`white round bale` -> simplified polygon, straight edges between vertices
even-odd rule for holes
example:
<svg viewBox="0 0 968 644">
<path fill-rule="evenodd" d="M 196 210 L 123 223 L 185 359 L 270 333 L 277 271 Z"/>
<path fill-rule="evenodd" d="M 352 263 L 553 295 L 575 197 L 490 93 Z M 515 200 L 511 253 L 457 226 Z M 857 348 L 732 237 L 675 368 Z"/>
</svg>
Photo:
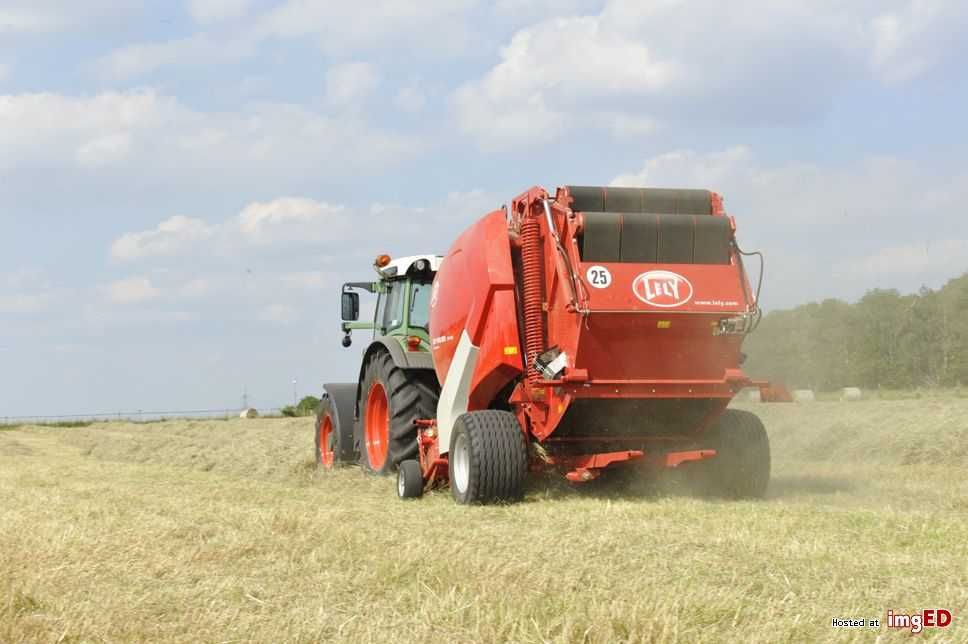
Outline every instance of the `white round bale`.
<svg viewBox="0 0 968 644">
<path fill-rule="evenodd" d="M 840 399 L 843 401 L 858 401 L 862 399 L 862 392 L 860 388 L 854 387 L 846 387 L 842 389 Z"/>
<path fill-rule="evenodd" d="M 252 419 L 258 417 L 258 411 L 254 408 L 248 408 L 240 411 L 239 417 L 245 419 Z"/>
<path fill-rule="evenodd" d="M 816 398 L 814 392 L 808 389 L 802 389 L 800 390 L 794 390 L 792 394 L 794 401 L 799 402 L 814 402 Z"/>
</svg>

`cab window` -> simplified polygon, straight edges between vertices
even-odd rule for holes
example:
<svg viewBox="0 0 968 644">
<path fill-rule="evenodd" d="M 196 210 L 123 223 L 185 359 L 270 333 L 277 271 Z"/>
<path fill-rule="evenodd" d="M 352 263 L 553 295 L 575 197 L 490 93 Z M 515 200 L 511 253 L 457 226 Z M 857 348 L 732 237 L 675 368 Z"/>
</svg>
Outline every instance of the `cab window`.
<svg viewBox="0 0 968 644">
<path fill-rule="evenodd" d="M 413 282 L 411 288 L 411 300 L 409 314 L 410 327 L 421 327 L 425 329 L 429 329 L 429 313 L 432 284 Z"/>
<path fill-rule="evenodd" d="M 403 321 L 403 310 L 402 301 L 405 290 L 405 282 L 391 282 L 387 284 L 387 291 L 382 299 L 383 303 L 382 318 L 380 321 L 384 334 L 388 333 L 392 330 L 402 325 Z"/>
</svg>

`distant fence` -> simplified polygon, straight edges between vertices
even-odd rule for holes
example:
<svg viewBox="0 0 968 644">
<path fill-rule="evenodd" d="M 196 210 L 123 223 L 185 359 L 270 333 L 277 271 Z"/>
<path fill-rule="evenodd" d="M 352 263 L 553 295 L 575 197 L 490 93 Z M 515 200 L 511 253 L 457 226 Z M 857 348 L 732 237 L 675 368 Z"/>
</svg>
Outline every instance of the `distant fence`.
<svg viewBox="0 0 968 644">
<path fill-rule="evenodd" d="M 212 410 L 176 410 L 158 411 L 146 410 L 56 415 L 20 415 L 0 416 L 0 425 L 21 424 L 43 424 L 81 422 L 125 421 L 132 422 L 149 422 L 167 419 L 225 419 L 238 417 L 243 409 L 216 409 Z M 258 409 L 260 416 L 281 416 L 281 408 Z"/>
</svg>

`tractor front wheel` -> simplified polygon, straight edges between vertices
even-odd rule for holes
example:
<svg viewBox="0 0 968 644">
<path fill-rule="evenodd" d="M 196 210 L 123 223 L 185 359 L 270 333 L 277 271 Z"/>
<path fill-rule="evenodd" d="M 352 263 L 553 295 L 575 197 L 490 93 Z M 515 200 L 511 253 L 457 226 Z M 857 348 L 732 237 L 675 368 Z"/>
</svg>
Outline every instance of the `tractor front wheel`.
<svg viewBox="0 0 968 644">
<path fill-rule="evenodd" d="M 424 483 L 422 469 L 420 464 L 417 460 L 409 459 L 400 463 L 397 474 L 398 478 L 398 496 L 402 499 L 417 498 L 423 495 Z"/>
<path fill-rule="evenodd" d="M 460 416 L 454 424 L 451 437 L 448 460 L 450 485 L 454 499 L 461 504 L 489 503 L 521 500 L 527 472 L 527 448 L 524 434 L 515 416 L 509 412 L 494 410 L 485 410 L 466 413 Z"/>
<path fill-rule="evenodd" d="M 716 450 L 718 455 L 708 461 L 698 464 L 703 475 L 708 493 L 729 498 L 761 498 L 765 495 L 770 478 L 771 460 L 769 440 L 763 424 L 755 414 L 741 410 L 727 409 L 708 431 L 708 446 Z"/>
</svg>

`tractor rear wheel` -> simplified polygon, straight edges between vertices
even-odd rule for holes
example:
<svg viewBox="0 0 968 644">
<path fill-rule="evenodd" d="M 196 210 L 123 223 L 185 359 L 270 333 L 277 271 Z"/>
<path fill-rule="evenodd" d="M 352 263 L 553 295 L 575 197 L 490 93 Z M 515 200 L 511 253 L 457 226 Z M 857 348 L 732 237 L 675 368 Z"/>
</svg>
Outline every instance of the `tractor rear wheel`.
<svg viewBox="0 0 968 644">
<path fill-rule="evenodd" d="M 404 369 L 396 365 L 389 353 L 380 352 L 372 356 L 367 366 L 360 397 L 361 463 L 366 470 L 375 474 L 385 475 L 395 470 L 402 461 L 416 458 L 418 453 L 416 419 L 426 419 L 435 417 L 438 393 L 435 375 L 430 370 Z"/>
<path fill-rule="evenodd" d="M 717 451 L 717 456 L 699 465 L 703 473 L 705 486 L 711 494 L 733 498 L 762 498 L 765 494 L 770 479 L 771 459 L 769 440 L 763 424 L 755 414 L 741 410 L 727 409 L 708 431 L 708 446 Z"/>
<path fill-rule="evenodd" d="M 517 501 L 522 497 L 527 470 L 527 447 L 524 434 L 514 414 L 505 411 L 485 410 L 462 414 L 455 422 L 451 436 L 448 461 L 450 485 L 454 499 L 461 504 L 491 503 L 505 501 Z"/>
<path fill-rule="evenodd" d="M 352 424 L 340 423 L 339 417 L 335 411 L 333 402 L 329 395 L 324 394 L 317 408 L 315 428 L 315 450 L 317 467 L 331 469 L 344 462 L 348 447 L 351 448 L 353 439 L 353 431 Z"/>
</svg>

